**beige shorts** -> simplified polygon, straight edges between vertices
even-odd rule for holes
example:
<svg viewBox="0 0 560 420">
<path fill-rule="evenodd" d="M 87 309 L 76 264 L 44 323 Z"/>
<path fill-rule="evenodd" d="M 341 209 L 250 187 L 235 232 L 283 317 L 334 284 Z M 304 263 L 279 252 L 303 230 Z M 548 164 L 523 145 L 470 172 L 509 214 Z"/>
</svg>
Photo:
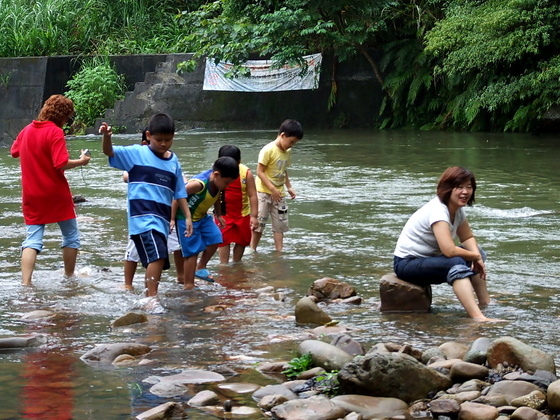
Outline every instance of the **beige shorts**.
<svg viewBox="0 0 560 420">
<path fill-rule="evenodd" d="M 266 193 L 258 192 L 258 221 L 259 223 L 256 231 L 262 233 L 264 230 L 269 217 L 270 215 L 272 230 L 274 232 L 285 232 L 289 231 L 288 216 L 288 207 L 284 196 L 279 202 L 273 202 L 270 194 Z"/>
</svg>

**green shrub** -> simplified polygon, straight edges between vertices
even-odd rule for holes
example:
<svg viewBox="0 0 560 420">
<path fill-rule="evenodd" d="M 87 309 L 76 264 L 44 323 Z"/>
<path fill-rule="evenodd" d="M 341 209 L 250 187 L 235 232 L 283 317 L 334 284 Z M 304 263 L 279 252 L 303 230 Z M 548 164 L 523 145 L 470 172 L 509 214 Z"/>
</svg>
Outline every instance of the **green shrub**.
<svg viewBox="0 0 560 420">
<path fill-rule="evenodd" d="M 73 126 L 77 132 L 81 132 L 84 128 L 93 126 L 96 119 L 102 117 L 106 109 L 113 108 L 114 104 L 117 100 L 122 99 L 126 90 L 126 86 L 124 76 L 117 73 L 116 69 L 109 61 L 108 56 L 88 59 L 83 62 L 80 70 L 68 81 L 67 86 L 70 89 L 64 94 L 74 102 L 76 113 Z"/>
<path fill-rule="evenodd" d="M 294 358 L 288 362 L 288 368 L 281 372 L 286 375 L 288 379 L 296 377 L 300 374 L 314 367 L 314 364 L 310 353 L 307 353 L 298 358 Z"/>
</svg>

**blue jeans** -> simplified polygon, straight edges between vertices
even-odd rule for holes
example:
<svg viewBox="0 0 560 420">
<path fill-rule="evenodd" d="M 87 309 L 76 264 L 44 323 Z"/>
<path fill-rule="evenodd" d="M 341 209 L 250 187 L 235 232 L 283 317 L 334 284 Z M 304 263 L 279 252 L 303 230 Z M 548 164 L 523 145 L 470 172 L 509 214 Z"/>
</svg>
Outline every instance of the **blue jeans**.
<svg viewBox="0 0 560 420">
<path fill-rule="evenodd" d="M 402 258 L 395 256 L 393 264 L 395 273 L 398 278 L 411 283 L 423 286 L 431 284 L 439 284 L 447 282 L 452 285 L 455 280 L 474 276 L 476 274 L 472 269 L 472 261 L 466 261 L 460 257 L 449 257 L 441 256 L 422 258 Z M 484 261 L 486 258 L 486 253 L 480 248 L 478 248 Z"/>
<path fill-rule="evenodd" d="M 62 241 L 61 248 L 67 247 L 76 249 L 80 249 L 80 234 L 76 218 L 58 222 L 62 235 Z M 35 249 L 39 254 L 43 248 L 43 240 L 45 225 L 26 225 L 27 235 L 22 244 L 22 249 L 29 248 Z"/>
</svg>

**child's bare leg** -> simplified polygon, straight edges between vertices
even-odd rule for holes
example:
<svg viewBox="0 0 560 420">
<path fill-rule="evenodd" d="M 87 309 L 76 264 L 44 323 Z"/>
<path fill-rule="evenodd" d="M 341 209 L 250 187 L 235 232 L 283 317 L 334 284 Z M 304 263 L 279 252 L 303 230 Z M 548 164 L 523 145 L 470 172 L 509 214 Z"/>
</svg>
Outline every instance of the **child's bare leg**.
<svg viewBox="0 0 560 420">
<path fill-rule="evenodd" d="M 64 268 L 66 276 L 73 276 L 75 272 L 75 269 L 78 252 L 78 249 L 74 248 L 64 247 L 62 249 Z"/>
<path fill-rule="evenodd" d="M 250 246 L 255 252 L 260 241 L 262 236 L 262 232 L 252 231 L 252 234 Z"/>
<path fill-rule="evenodd" d="M 218 248 L 219 244 L 214 244 L 212 245 L 208 245 L 204 251 L 202 253 L 199 261 L 196 267 L 197 270 L 204 269 L 206 268 L 208 263 L 215 253 Z"/>
<path fill-rule="evenodd" d="M 245 248 L 246 247 L 238 244 L 235 244 L 233 248 L 233 262 L 240 262 L 244 254 Z"/>
<path fill-rule="evenodd" d="M 32 276 L 38 252 L 35 249 L 27 247 L 22 250 L 21 264 L 22 280 L 22 284 L 27 286 L 31 285 Z"/>
<path fill-rule="evenodd" d="M 227 245 L 222 247 L 218 247 L 218 252 L 221 265 L 222 264 L 227 264 L 229 263 L 230 249 L 230 244 Z"/>
<path fill-rule="evenodd" d="M 190 290 L 194 288 L 194 281 L 198 254 L 196 254 L 188 257 L 184 257 L 184 290 Z"/>
<path fill-rule="evenodd" d="M 276 251 L 281 252 L 283 248 L 283 232 L 273 232 L 273 235 L 275 247 Z"/>
<path fill-rule="evenodd" d="M 133 290 L 133 281 L 134 277 L 137 267 L 137 262 L 128 260 L 124 260 L 124 273 L 125 289 L 128 290 Z"/>
<path fill-rule="evenodd" d="M 483 307 L 487 306 L 490 302 L 490 297 L 487 288 L 487 283 L 485 279 L 483 280 L 480 275 L 476 275 L 471 278 L 471 283 L 475 293 L 477 297 L 479 306 Z"/>
<path fill-rule="evenodd" d="M 146 272 L 145 282 L 147 290 L 147 296 L 149 297 L 157 295 L 158 291 L 159 281 L 160 281 L 163 268 L 165 261 L 164 259 L 160 259 L 153 262 L 149 263 L 147 267 Z"/>
<path fill-rule="evenodd" d="M 182 255 L 182 250 L 178 250 L 173 252 L 173 256 L 177 274 L 177 283 L 182 284 L 184 284 L 184 258 Z"/>
</svg>

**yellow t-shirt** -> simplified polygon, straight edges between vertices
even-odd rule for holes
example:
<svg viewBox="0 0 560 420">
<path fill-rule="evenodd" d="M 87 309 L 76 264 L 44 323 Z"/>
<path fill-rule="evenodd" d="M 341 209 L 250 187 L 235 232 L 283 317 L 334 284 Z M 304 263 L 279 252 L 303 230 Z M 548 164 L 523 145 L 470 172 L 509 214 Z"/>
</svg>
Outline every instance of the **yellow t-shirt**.
<svg viewBox="0 0 560 420">
<path fill-rule="evenodd" d="M 279 148 L 276 144 L 275 140 L 262 148 L 258 157 L 258 163 L 266 166 L 265 175 L 279 191 L 283 197 L 285 194 L 286 169 L 291 165 L 291 149 L 284 151 Z M 272 194 L 257 175 L 256 180 L 256 185 L 257 191 Z"/>
</svg>

